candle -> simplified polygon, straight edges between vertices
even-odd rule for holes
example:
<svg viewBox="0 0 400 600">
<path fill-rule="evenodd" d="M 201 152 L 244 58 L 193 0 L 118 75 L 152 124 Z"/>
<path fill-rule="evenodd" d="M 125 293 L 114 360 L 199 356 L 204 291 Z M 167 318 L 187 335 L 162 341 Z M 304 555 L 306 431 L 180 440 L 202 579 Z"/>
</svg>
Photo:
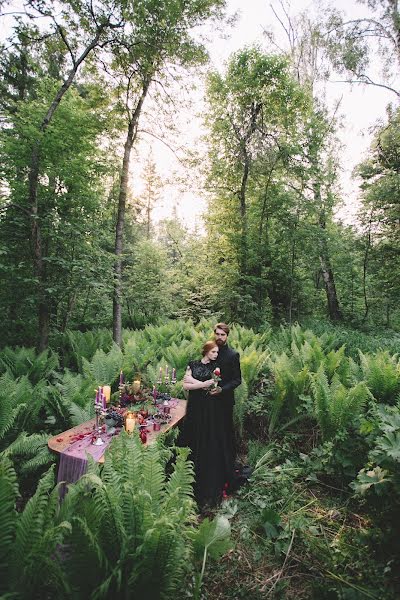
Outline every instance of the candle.
<svg viewBox="0 0 400 600">
<path fill-rule="evenodd" d="M 163 374 L 163 370 L 161 366 L 159 370 L 159 374 L 157 382 L 159 384 L 163 383 L 162 382 Z"/>
<path fill-rule="evenodd" d="M 156 401 L 157 395 L 156 388 L 153 384 L 153 386 L 152 393 L 154 401 L 155 403 Z"/>
<path fill-rule="evenodd" d="M 123 372 L 121 369 L 120 374 L 119 382 L 121 386 L 122 385 L 124 380 L 123 376 Z"/>
<path fill-rule="evenodd" d="M 136 417 L 134 413 L 132 412 L 128 412 L 125 418 L 125 429 L 127 433 L 133 433 L 135 429 L 136 423 Z"/>
<path fill-rule="evenodd" d="M 105 411 L 107 407 L 106 397 L 104 393 L 102 395 L 102 407 Z"/>
<path fill-rule="evenodd" d="M 106 401 L 106 403 L 109 403 L 110 401 L 111 391 L 111 387 L 107 385 L 105 386 L 103 386 L 103 393 L 105 397 Z"/>
<path fill-rule="evenodd" d="M 166 378 L 170 377 L 169 376 L 169 367 L 170 366 L 166 365 Z"/>
<path fill-rule="evenodd" d="M 140 389 L 140 384 L 141 384 L 140 380 L 134 380 L 132 386 L 133 393 L 137 393 Z"/>
<path fill-rule="evenodd" d="M 174 367 L 172 370 L 172 377 L 171 381 L 174 382 L 176 382 L 176 370 Z"/>
</svg>

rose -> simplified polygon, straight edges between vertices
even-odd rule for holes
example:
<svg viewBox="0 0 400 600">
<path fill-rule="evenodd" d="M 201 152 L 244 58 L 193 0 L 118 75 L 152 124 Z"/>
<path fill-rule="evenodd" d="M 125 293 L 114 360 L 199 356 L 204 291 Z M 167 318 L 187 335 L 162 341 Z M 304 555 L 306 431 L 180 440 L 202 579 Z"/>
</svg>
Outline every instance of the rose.
<svg viewBox="0 0 400 600">
<path fill-rule="evenodd" d="M 214 381 L 213 387 L 215 388 L 218 386 L 218 382 L 221 381 L 220 373 L 220 368 L 218 367 L 216 367 L 212 373 L 212 378 Z"/>
</svg>

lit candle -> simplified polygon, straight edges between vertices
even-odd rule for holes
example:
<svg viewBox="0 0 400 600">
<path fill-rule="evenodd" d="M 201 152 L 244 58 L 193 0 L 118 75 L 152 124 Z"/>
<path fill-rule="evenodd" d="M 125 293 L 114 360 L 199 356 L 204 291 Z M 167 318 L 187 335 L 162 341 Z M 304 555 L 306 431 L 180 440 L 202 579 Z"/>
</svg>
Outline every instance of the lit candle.
<svg viewBox="0 0 400 600">
<path fill-rule="evenodd" d="M 140 389 L 140 384 L 141 384 L 140 380 L 134 380 L 132 386 L 133 393 L 137 393 Z"/>
<path fill-rule="evenodd" d="M 135 429 L 136 423 L 136 417 L 134 413 L 132 412 L 128 412 L 125 418 L 125 429 L 127 433 L 133 433 Z"/>
<path fill-rule="evenodd" d="M 105 386 L 103 386 L 103 393 L 105 397 L 106 401 L 106 403 L 109 403 L 110 401 L 111 391 L 111 387 L 107 385 Z"/>
</svg>

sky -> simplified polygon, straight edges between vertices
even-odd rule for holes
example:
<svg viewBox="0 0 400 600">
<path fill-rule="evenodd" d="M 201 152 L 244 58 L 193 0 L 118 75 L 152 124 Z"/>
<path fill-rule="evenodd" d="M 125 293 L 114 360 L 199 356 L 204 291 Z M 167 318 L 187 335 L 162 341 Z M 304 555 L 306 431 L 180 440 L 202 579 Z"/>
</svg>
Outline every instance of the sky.
<svg viewBox="0 0 400 600">
<path fill-rule="evenodd" d="M 378 120 L 385 117 L 386 106 L 397 99 L 394 94 L 386 90 L 372 86 L 350 86 L 346 83 L 332 82 L 327 85 L 327 101 L 332 107 L 337 100 L 341 100 L 339 112 L 344 115 L 344 128 L 340 135 L 343 145 L 341 184 L 345 204 L 338 216 L 346 221 L 350 221 L 356 209 L 357 185 L 351 178 L 352 170 L 368 149 L 372 137 L 368 131 Z M 278 40 L 283 41 L 282 31 L 274 15 L 268 0 L 228 0 L 228 9 L 231 14 L 238 12 L 237 20 L 227 39 L 220 39 L 217 34 L 210 33 L 211 41 L 207 46 L 210 54 L 210 68 L 222 71 L 225 63 L 232 53 L 245 46 L 256 44 L 267 50 L 267 42 L 263 32 L 267 28 L 272 28 Z M 157 221 L 172 214 L 172 207 L 176 205 L 179 217 L 190 230 L 201 223 L 201 215 L 206 208 L 205 198 L 196 189 L 193 181 L 193 189 L 184 192 L 173 185 L 167 185 L 162 192 L 162 197 L 157 208 L 153 212 L 153 219 Z M 143 136 L 139 151 L 140 157 L 146 156 L 150 145 L 157 164 L 157 170 L 162 179 L 174 178 L 173 174 L 181 172 L 181 167 L 171 151 L 160 143 Z M 366 15 L 366 8 L 353 0 L 335 0 L 335 7 L 344 12 L 349 19 Z M 201 121 L 195 115 L 196 107 L 189 117 L 189 123 L 181 130 L 183 138 L 195 140 L 202 132 Z M 312 11 L 313 2 L 302 0 L 292 0 L 290 13 L 292 17 L 304 9 Z M 140 195 L 143 185 L 136 170 L 131 182 L 135 195 Z M 272 0 L 273 7 L 282 15 L 279 2 Z M 196 103 L 197 109 L 201 109 L 201 101 L 197 98 Z"/>
</svg>

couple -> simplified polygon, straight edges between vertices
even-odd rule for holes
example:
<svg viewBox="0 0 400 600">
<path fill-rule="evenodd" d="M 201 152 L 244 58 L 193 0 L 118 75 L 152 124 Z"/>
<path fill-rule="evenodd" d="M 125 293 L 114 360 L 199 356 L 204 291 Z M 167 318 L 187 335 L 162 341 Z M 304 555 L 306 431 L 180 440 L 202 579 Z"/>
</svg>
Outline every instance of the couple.
<svg viewBox="0 0 400 600">
<path fill-rule="evenodd" d="M 235 461 L 235 450 L 233 422 L 234 389 L 241 384 L 241 376 L 239 354 L 228 346 L 229 326 L 224 323 L 218 323 L 214 328 L 214 340 L 206 342 L 203 347 L 201 360 L 190 361 L 183 383 L 184 389 L 189 391 L 187 410 L 179 445 L 188 446 L 191 450 L 190 459 L 194 462 L 195 472 L 195 497 L 199 507 L 216 505 L 221 500 L 224 490 L 233 480 Z M 211 376 L 218 366 L 220 373 L 220 380 L 215 388 L 215 379 Z"/>
</svg>

